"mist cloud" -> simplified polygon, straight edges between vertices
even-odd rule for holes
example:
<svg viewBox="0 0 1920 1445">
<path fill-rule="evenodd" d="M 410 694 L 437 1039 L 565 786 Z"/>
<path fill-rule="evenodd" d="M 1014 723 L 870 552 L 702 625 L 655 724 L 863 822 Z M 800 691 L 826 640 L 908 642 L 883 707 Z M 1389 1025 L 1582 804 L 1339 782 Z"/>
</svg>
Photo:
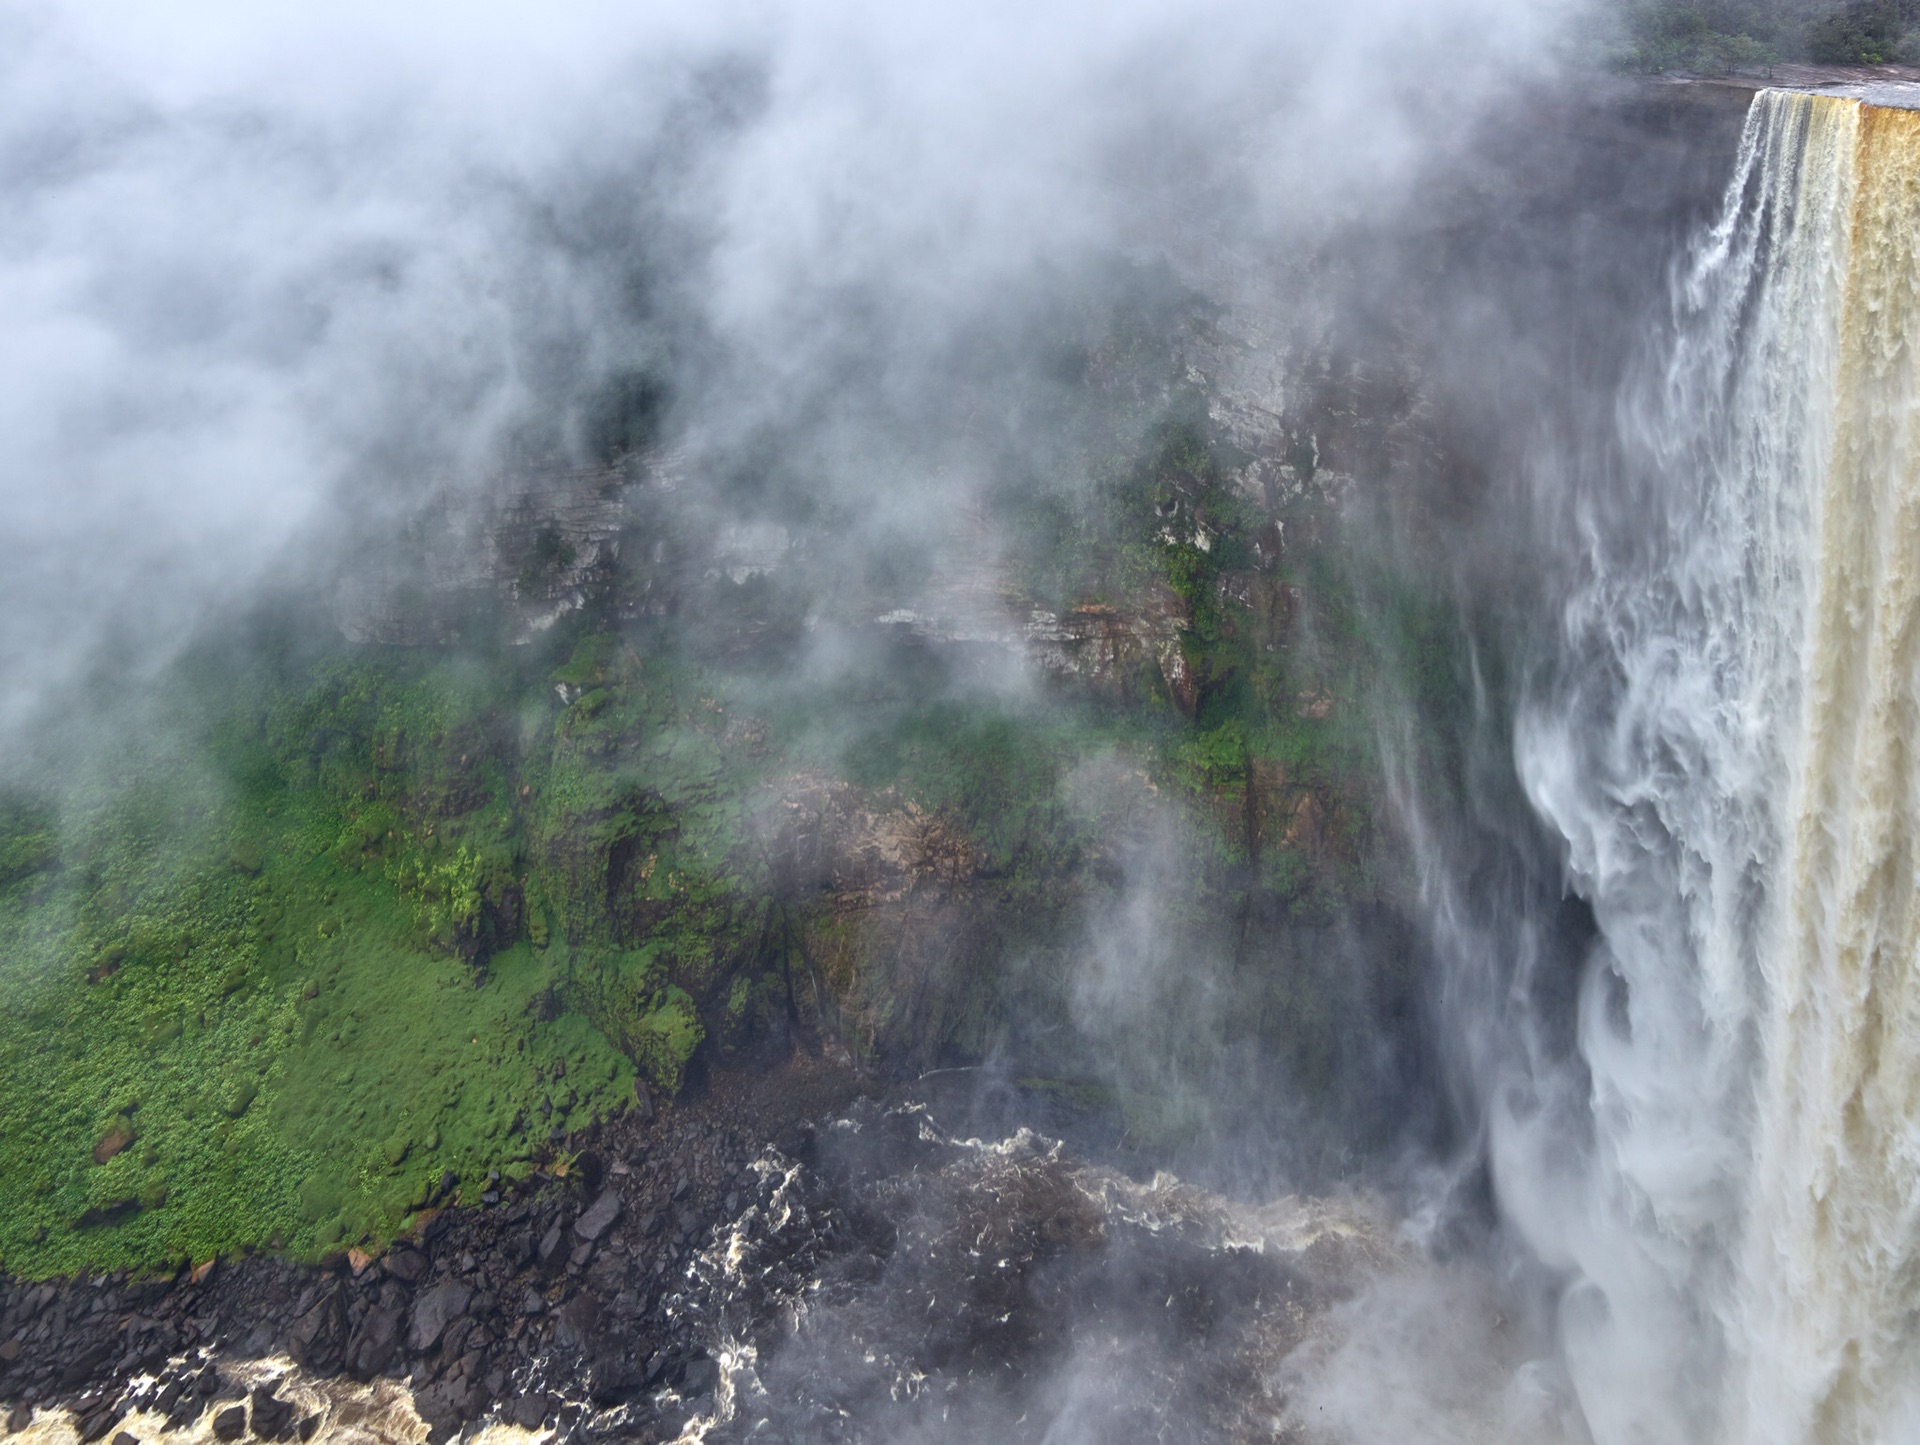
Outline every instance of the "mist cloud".
<svg viewBox="0 0 1920 1445">
<path fill-rule="evenodd" d="M 0 482 L 0 533 L 11 545 L 0 601 L 0 725 L 11 729 L 115 639 L 122 666 L 163 661 L 210 609 L 236 607 L 265 581 L 314 563 L 311 538 L 387 524 L 430 486 L 481 477 L 529 426 L 559 447 L 581 447 L 581 407 L 608 375 L 637 368 L 671 379 L 677 431 L 722 472 L 773 438 L 800 484 L 851 502 L 894 536 L 924 531 L 964 501 L 981 469 L 929 464 L 928 437 L 946 429 L 949 461 L 981 440 L 954 402 L 956 355 L 987 330 L 1018 350 L 1021 310 L 1079 285 L 1093 257 L 1282 252 L 1333 216 L 1394 205 L 1412 175 L 1467 132 L 1475 99 L 1542 69 L 1560 7 L 1507 0 L 1280 7 L 1135 3 L 1107 6 L 1002 4 L 943 12 L 872 4 L 511 7 L 259 7 L 11 6 L 0 19 L 8 38 L 0 158 L 8 221 L 0 235 L 0 388 L 9 453 Z"/>
</svg>

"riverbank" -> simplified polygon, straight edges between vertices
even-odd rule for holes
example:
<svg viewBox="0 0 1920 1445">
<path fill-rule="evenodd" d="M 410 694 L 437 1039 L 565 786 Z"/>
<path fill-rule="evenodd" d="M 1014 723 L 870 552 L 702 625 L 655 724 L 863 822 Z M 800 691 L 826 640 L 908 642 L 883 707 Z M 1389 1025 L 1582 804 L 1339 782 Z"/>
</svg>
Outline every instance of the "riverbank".
<svg viewBox="0 0 1920 1445">
<path fill-rule="evenodd" d="M 0 1404 L 9 1435 L 69 1413 L 82 1443 L 133 1436 L 127 1422 L 184 1434 L 210 1419 L 213 1438 L 310 1439 L 333 1424 L 313 1382 L 408 1383 L 412 1407 L 436 1441 L 489 1416 L 532 1430 L 621 1405 L 664 1386 L 698 1384 L 704 1360 L 672 1327 L 664 1303 L 692 1255 L 753 1189 L 752 1163 L 771 1144 L 803 1155 L 810 1123 L 872 1087 L 845 1064 L 797 1052 L 772 1069 L 718 1072 L 677 1102 L 632 1112 L 568 1141 L 563 1164 L 439 1211 L 376 1257 L 354 1250 L 308 1266 L 263 1253 L 206 1261 L 173 1277 L 143 1278 L 118 1273 L 44 1282 L 11 1280 L 0 1291 Z M 367 1408 L 365 1393 L 337 1398 Z"/>
</svg>

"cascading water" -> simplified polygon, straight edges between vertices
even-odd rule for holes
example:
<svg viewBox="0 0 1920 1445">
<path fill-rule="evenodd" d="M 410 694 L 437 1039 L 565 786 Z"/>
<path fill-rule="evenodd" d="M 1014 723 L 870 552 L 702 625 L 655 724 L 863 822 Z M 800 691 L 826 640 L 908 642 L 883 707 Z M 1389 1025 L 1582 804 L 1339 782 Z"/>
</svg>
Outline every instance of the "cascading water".
<svg viewBox="0 0 1920 1445">
<path fill-rule="evenodd" d="M 1920 772 L 1920 112 L 1771 90 L 1755 97 L 1723 208 L 1674 280 L 1675 322 L 1646 379 L 1622 407 L 1625 467 L 1613 486 L 1572 506 L 1584 577 L 1567 604 L 1552 680 L 1519 712 L 1515 748 L 1528 798 L 1563 839 L 1571 885 L 1591 902 L 1600 933 L 1580 996 L 1579 1037 L 1589 1090 L 1514 1063 L 1489 1080 L 1493 1172 L 1503 1209 L 1543 1259 L 1573 1279 L 1558 1308 L 1568 1366 L 1598 1442 L 1892 1442 L 1920 1438 L 1920 918 L 1913 893 Z M 1566 1147 L 1575 1117 L 1591 1146 Z"/>
</svg>

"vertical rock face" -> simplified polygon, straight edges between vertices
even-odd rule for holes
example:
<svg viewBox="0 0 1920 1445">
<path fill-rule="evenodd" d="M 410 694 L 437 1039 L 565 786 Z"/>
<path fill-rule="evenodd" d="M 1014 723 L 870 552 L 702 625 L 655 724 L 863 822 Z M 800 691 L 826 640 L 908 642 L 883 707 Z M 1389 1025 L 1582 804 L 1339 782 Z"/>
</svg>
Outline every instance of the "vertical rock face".
<svg viewBox="0 0 1920 1445">
<path fill-rule="evenodd" d="M 556 755 L 628 770 L 634 786 L 591 800 L 550 832 L 527 866 L 565 871 L 568 906 L 592 898 L 594 942 L 635 949 L 684 931 L 661 955 L 710 1040 L 726 1037 L 723 1015 L 839 998 L 916 1059 L 945 1046 L 912 1037 L 915 1018 L 935 1037 L 959 1021 L 930 1022 L 949 976 L 969 976 L 1036 915 L 1051 929 L 1085 900 L 1087 859 L 1125 881 L 1115 856 L 1058 848 L 1039 862 L 1020 838 L 990 862 L 949 816 L 913 816 L 907 800 L 822 779 L 815 798 L 784 798 L 814 829 L 789 829 L 769 851 L 703 858 L 716 887 L 693 895 L 666 844 L 738 776 L 774 776 L 764 720 L 719 718 L 717 699 L 669 698 L 647 637 L 704 665 L 776 654 L 778 667 L 885 666 L 870 659 L 931 659 L 927 695 L 966 692 L 974 679 L 1145 712 L 1209 737 L 1176 760 L 1199 814 L 1218 824 L 1220 897 L 1236 894 L 1236 958 L 1310 909 L 1320 920 L 1353 900 L 1383 801 L 1349 776 L 1365 724 L 1365 649 L 1344 529 L 1354 517 L 1423 521 L 1391 535 L 1451 567 L 1435 515 L 1485 496 L 1491 464 L 1475 470 L 1475 417 L 1463 420 L 1445 283 L 1452 269 L 1504 239 L 1504 206 L 1562 207 L 1574 181 L 1542 200 L 1526 191 L 1563 151 L 1556 139 L 1515 169 L 1493 165 L 1409 223 L 1416 236 L 1380 255 L 1225 259 L 1196 240 L 1175 268 L 1203 295 L 1153 334 L 1149 365 L 1095 354 L 1075 403 L 1114 428 L 1101 444 L 1133 452 L 1109 471 L 1076 454 L 1067 547 L 1097 533 L 1098 565 L 1048 570 L 1012 545 L 1029 520 L 1012 491 L 925 481 L 934 542 L 900 557 L 833 549 L 833 526 L 867 538 L 866 518 L 771 506 L 762 494 L 693 471 L 712 460 L 654 452 L 605 468 L 530 467 L 415 519 L 407 565 L 353 579 L 341 597 L 349 637 L 392 643 L 450 641 L 491 606 L 517 641 L 590 602 L 604 657 L 554 672 Z M 515 940 L 583 942 L 580 922 L 503 873 L 484 910 L 457 919 L 451 945 L 475 960 Z M 1618 151 L 1608 175 L 1646 158 L 1645 128 L 1625 125 L 1590 149 Z M 682 758 L 643 730 L 711 732 L 716 759 Z M 728 893 L 760 858 L 771 859 L 778 902 Z M 537 807 L 538 774 L 501 800 L 506 809 Z M 858 729 L 865 700 L 835 716 L 828 731 Z M 1569 111 L 1548 118 L 1564 132 L 1595 120 Z M 905 990 L 890 1015 L 880 975 Z M 686 763 L 680 797 L 659 776 Z M 896 974 L 874 962 L 888 948 L 907 966 Z"/>
<path fill-rule="evenodd" d="M 1029 615 L 1023 629 L 1026 653 L 1042 671 L 1119 704 L 1143 701 L 1154 676 L 1185 713 L 1191 715 L 1196 699 L 1192 678 L 1180 652 L 1179 639 L 1191 616 L 1182 600 L 1165 587 L 1153 587 L 1136 608 L 1124 610 L 1106 603 L 1089 603 L 1057 614 L 1036 608 Z"/>
<path fill-rule="evenodd" d="M 1390 248 L 1371 236 L 1302 256 L 1252 257 L 1223 248 L 1202 225 L 1168 245 L 1175 271 L 1204 309 L 1163 338 L 1175 383 L 1202 397 L 1206 422 L 1230 454 L 1226 491 L 1251 511 L 1250 561 L 1271 570 L 1289 550 L 1323 546 L 1328 519 L 1351 507 L 1440 511 L 1483 493 L 1493 466 L 1484 453 L 1486 419 L 1463 413 L 1458 350 L 1486 339 L 1456 336 L 1447 305 L 1465 272 L 1500 264 L 1512 225 L 1583 234 L 1643 222 L 1635 242 L 1658 265 L 1651 241 L 1719 161 L 1719 112 L 1741 95 L 1698 86 L 1655 95 L 1531 103 L 1534 113 L 1501 119 L 1514 138 L 1486 144 L 1500 155 L 1457 176 L 1395 224 L 1403 234 Z M 700 584 L 720 579 L 739 587 L 804 569 L 814 542 L 794 520 L 718 507 L 688 454 L 653 449 L 602 467 L 528 462 L 477 484 L 444 485 L 412 518 L 392 552 L 374 551 L 342 577 L 334 608 L 340 628 L 354 642 L 441 644 L 472 632 L 482 604 L 503 604 L 523 639 L 579 607 L 599 589 L 618 588 L 621 615 L 660 614 L 688 605 Z M 903 629 L 945 645 L 1023 652 L 1045 672 L 1089 682 L 1103 695 L 1131 697 L 1145 673 L 1189 710 L 1201 690 L 1175 641 L 1191 623 L 1191 604 L 1149 586 L 1111 595 L 1035 598 L 993 543 L 1005 519 L 992 515 L 954 521 L 960 558 L 837 621 Z M 1163 499 L 1162 543 L 1212 548 L 1222 534 L 1194 477 L 1172 476 Z M 1590 207 L 1594 188 L 1612 188 L 1614 210 L 1646 209 L 1629 219 Z M 1469 306 L 1498 289 L 1483 275 L 1467 275 Z M 1564 277 L 1570 288 L 1615 284 L 1611 277 Z M 1538 254 L 1510 258 L 1521 269 L 1540 266 Z M 810 622 L 833 612 L 802 603 Z"/>
<path fill-rule="evenodd" d="M 1284 328 L 1277 282 L 1222 289 L 1222 315 L 1157 332 L 1133 411 L 1076 392 L 1125 455 L 1107 473 L 1082 455 L 1061 492 L 1067 504 L 1101 492 L 1042 546 L 1098 532 L 1096 565 L 1032 567 L 1006 543 L 1028 523 L 1013 492 L 1043 469 L 1014 457 L 1001 491 L 927 484 L 924 513 L 952 525 L 931 559 L 830 550 L 824 534 L 843 522 L 859 540 L 885 530 L 766 505 L 756 478 L 690 478 L 686 459 L 651 453 L 608 468 L 530 466 L 483 487 L 447 490 L 390 552 L 373 551 L 342 585 L 341 624 L 357 642 L 511 644 L 576 613 L 550 649 L 522 649 L 500 671 L 531 679 L 513 695 L 467 700 L 429 678 L 439 660 L 341 648 L 335 693 L 278 711 L 271 767 L 245 758 L 236 797 L 277 771 L 292 807 L 242 821 L 275 842 L 219 864 L 218 882 L 241 875 L 268 915 L 214 931 L 237 958 L 223 1009 L 263 995 L 266 983 L 338 1026 L 307 1032 L 351 1057 L 357 1045 L 343 1007 L 308 983 L 329 956 L 382 957 L 355 933 L 365 920 L 394 920 L 395 952 L 419 947 L 475 962 L 519 948 L 557 977 L 521 1017 L 545 1028 L 568 1008 L 596 1008 L 595 1022 L 629 1054 L 656 1047 L 664 1094 L 703 1042 L 783 1041 L 817 1015 L 840 1041 L 907 1065 L 979 1056 L 1010 1020 L 1049 1026 L 1100 1010 L 1072 996 L 1077 965 L 1127 955 L 1165 992 L 1150 1001 L 1168 1017 L 1217 995 L 1186 966 L 1195 955 L 1226 961 L 1239 989 L 1218 1011 L 1260 1049 L 1319 1033 L 1308 1064 L 1323 1081 L 1336 1075 L 1334 1035 L 1364 1033 L 1374 1016 L 1319 988 L 1344 971 L 1331 943 L 1309 965 L 1274 941 L 1333 934 L 1348 904 L 1374 904 L 1360 875 L 1378 797 L 1346 786 L 1365 729 L 1355 635 L 1335 636 L 1328 581 L 1344 512 L 1361 512 L 1448 452 L 1430 320 L 1396 294 L 1380 337 L 1338 338 L 1317 314 Z M 460 1146 L 503 1137 L 537 1152 L 592 1095 L 580 1072 L 533 1083 L 522 1073 L 489 1125 L 462 1126 Z M 861 784 L 822 775 L 780 804 L 811 821 L 761 852 L 736 824 L 767 780 L 892 752 Z M 364 1141 L 398 1212 L 445 1160 L 423 1126 L 410 1133 L 396 1119 Z M 368 1369 L 391 1344 L 391 1311 L 313 1314 L 306 1350 Z M 709 684 L 723 658 L 821 705 L 823 738 L 780 755 L 807 724 Z M 130 1175 L 147 1151 L 171 1148 L 165 1113 L 137 1111 L 131 1148 L 99 1131 L 61 1144 L 77 1164 L 98 1144 L 91 1181 Z M 84 1213 L 46 1222 L 108 1233 L 155 1218 L 164 1183 L 148 1175 L 141 1194 L 99 1188 Z M 979 714 L 1006 733 L 1059 726 L 1025 772 L 990 737 L 959 762 L 940 751 Z M 238 1139 L 299 1112 L 268 1081 L 222 1090 Z M 78 916 L 134 917 L 106 886 L 74 897 Z M 559 1274 L 577 1246 L 563 1228 L 535 1240 L 543 1264 Z M 116 979 L 103 955 L 97 1008 L 138 991 L 138 971 Z M 318 1230 L 346 1229 L 340 1201 L 300 1203 Z M 894 717 L 929 702 L 919 737 L 880 737 Z M 887 668 L 896 650 L 932 662 L 896 686 Z M 1104 753 L 1133 750 L 1083 807 Z M 465 1089 L 461 1119 L 491 1111 L 491 1087 Z M 792 643 L 766 670 L 750 650 L 763 635 Z M 203 1208 L 176 1174 L 172 1218 Z M 1104 705 L 1047 710 L 1028 700 L 1059 695 Z M 53 853 L 7 853 L 0 875 Z M 974 795 L 1010 798 L 1007 808 L 968 810 Z"/>
</svg>

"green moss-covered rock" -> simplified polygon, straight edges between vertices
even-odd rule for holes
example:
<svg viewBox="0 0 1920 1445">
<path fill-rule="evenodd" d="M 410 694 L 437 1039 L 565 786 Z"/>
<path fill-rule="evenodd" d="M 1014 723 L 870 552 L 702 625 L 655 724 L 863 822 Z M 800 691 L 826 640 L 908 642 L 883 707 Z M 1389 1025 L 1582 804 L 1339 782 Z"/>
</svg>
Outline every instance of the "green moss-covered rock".
<svg viewBox="0 0 1920 1445">
<path fill-rule="evenodd" d="M 590 1014 L 611 1040 L 632 1060 L 635 1068 L 657 1088 L 671 1095 L 679 1091 L 688 1065 L 706 1036 L 691 994 L 669 979 L 668 954 L 657 945 L 616 955 L 600 966 L 587 989 Z"/>
</svg>

